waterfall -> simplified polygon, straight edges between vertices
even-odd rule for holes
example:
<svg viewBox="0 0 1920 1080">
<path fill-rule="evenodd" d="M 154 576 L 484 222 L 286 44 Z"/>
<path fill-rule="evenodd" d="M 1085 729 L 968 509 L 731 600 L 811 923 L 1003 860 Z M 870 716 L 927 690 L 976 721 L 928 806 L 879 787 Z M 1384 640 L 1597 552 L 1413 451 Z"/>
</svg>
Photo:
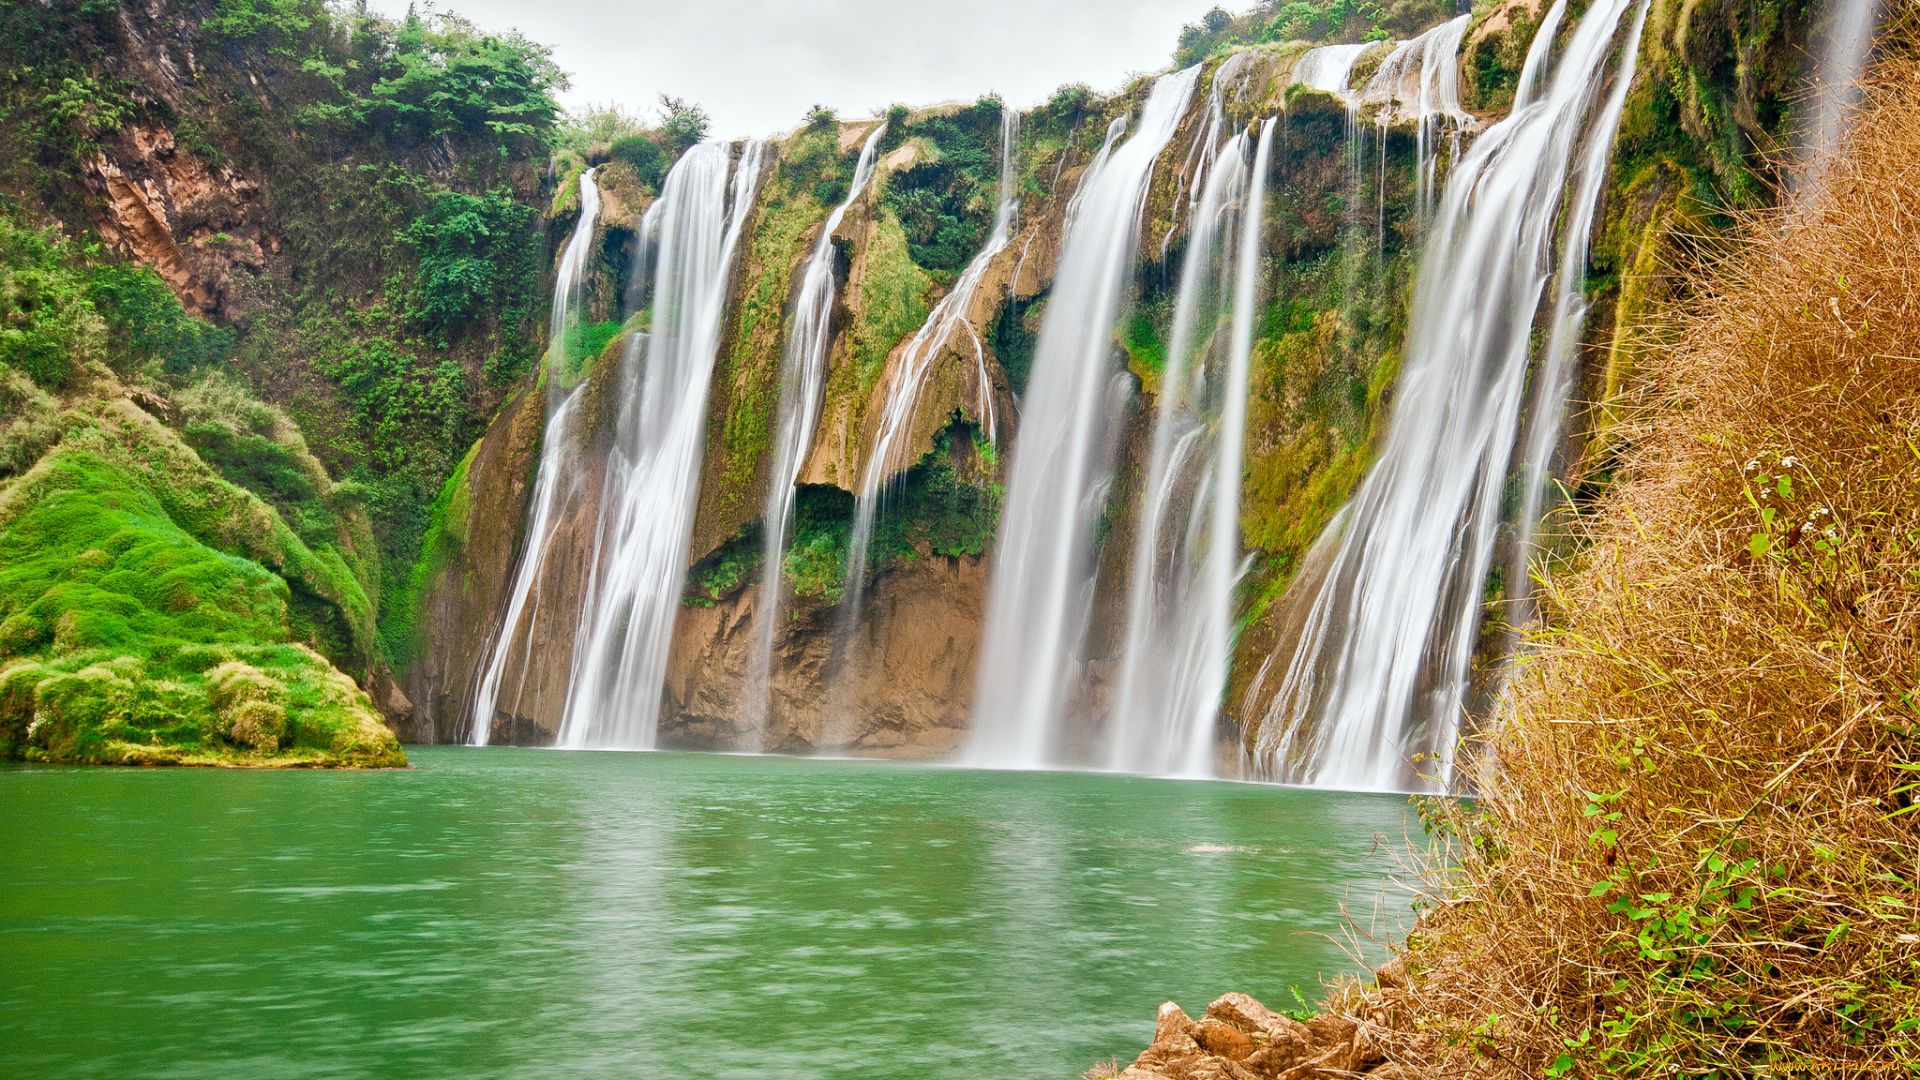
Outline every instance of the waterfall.
<svg viewBox="0 0 1920 1080">
<path fill-rule="evenodd" d="M 792 518 L 797 482 L 812 443 L 824 391 L 831 338 L 831 316 L 838 289 L 832 236 L 847 212 L 873 179 L 877 147 L 888 126 L 881 122 L 865 139 L 846 198 L 826 218 L 804 271 L 784 349 L 774 451 L 764 518 L 764 559 L 756 618 L 758 622 L 747 690 L 749 729 L 756 741 L 763 736 L 768 716 L 773 639 L 777 623 L 785 537 Z"/>
<path fill-rule="evenodd" d="M 1358 95 L 1361 106 L 1379 106 L 1375 121 L 1381 129 L 1384 153 L 1384 132 L 1389 123 L 1404 122 L 1415 124 L 1417 149 L 1416 174 L 1421 222 L 1430 218 L 1438 160 L 1438 139 L 1443 123 L 1452 129 L 1456 158 L 1458 133 L 1476 127 L 1476 120 L 1461 107 L 1458 90 L 1458 55 L 1471 15 L 1463 15 L 1396 46 Z"/>
<path fill-rule="evenodd" d="M 1482 600 L 1520 425 L 1533 325 L 1549 275 L 1552 234 L 1566 197 L 1569 166 L 1583 137 L 1589 149 L 1583 180 L 1601 170 L 1618 122 L 1624 88 L 1633 76 L 1648 0 L 1595 0 L 1574 32 L 1542 97 L 1528 99 L 1476 141 L 1450 176 L 1421 265 L 1394 412 L 1381 456 L 1338 521 L 1340 533 L 1314 574 L 1295 583 L 1305 614 L 1279 691 L 1260 722 L 1255 765 L 1278 779 L 1358 789 L 1446 788 L 1451 782 L 1454 749 L 1480 623 Z M 1555 20 L 1551 12 L 1532 44 L 1527 71 L 1543 70 Z M 1618 55 L 1614 94 L 1596 109 L 1610 57 Z M 1591 208 L 1565 207 L 1569 229 L 1591 222 Z M 1613 47 L 1622 17 L 1637 6 L 1624 46 Z M 1573 199 L 1594 200 L 1598 181 L 1581 184 Z"/>
<path fill-rule="evenodd" d="M 996 438 L 991 382 L 984 363 L 985 350 L 968 319 L 974 296 L 991 262 L 1010 242 L 1017 207 L 1014 151 L 1019 129 L 1019 113 L 1003 108 L 1001 124 L 1002 161 L 998 203 L 989 236 L 944 298 L 933 308 L 894 366 L 876 433 L 863 470 L 849 549 L 843 637 L 860 619 L 869 546 L 879 504 L 891 479 L 914 463 L 906 457 L 919 397 L 934 360 L 950 347 L 957 332 L 964 328 L 976 363 L 980 397 L 977 411 L 987 424 L 990 441 Z"/>
<path fill-rule="evenodd" d="M 1312 89 L 1332 94 L 1343 102 L 1351 103 L 1355 98 L 1349 86 L 1353 68 L 1361 56 L 1374 45 L 1370 42 L 1319 46 L 1302 54 L 1295 63 L 1291 73 L 1290 84 L 1304 85 Z"/>
<path fill-rule="evenodd" d="M 1188 200 L 1187 212 L 1189 216 L 1197 209 L 1204 192 L 1207 177 L 1226 140 L 1225 91 L 1235 87 L 1235 101 L 1239 101 L 1245 91 L 1244 72 L 1254 54 L 1247 50 L 1228 56 L 1215 71 L 1202 114 L 1202 126 L 1190 145 L 1187 157 L 1178 176 L 1174 202 L 1176 208 L 1187 191 L 1188 181 L 1192 179 L 1192 190 Z M 1163 261 L 1183 219 L 1177 211 L 1161 241 L 1160 254 Z"/>
<path fill-rule="evenodd" d="M 549 323 L 549 336 L 544 375 L 547 417 L 521 557 L 515 570 L 503 619 L 488 640 L 472 700 L 469 727 L 469 744 L 487 746 L 514 644 L 531 631 L 539 615 L 539 588 L 555 534 L 567 508 L 582 492 L 578 411 L 586 383 L 569 386 L 565 344 L 578 320 L 584 272 L 602 202 L 592 168 L 579 176 L 580 215 L 559 260 Z M 511 712 L 518 712 L 531 648 L 523 646 Z"/>
<path fill-rule="evenodd" d="M 1803 194 L 1817 193 L 1822 186 L 1826 170 L 1839 150 L 1845 118 L 1861 97 L 1860 78 L 1870 52 L 1879 9 L 1879 0 L 1840 0 L 1823 12 L 1825 21 L 1820 34 L 1812 80 L 1811 111 L 1804 128 L 1803 169 L 1795 184 Z"/>
<path fill-rule="evenodd" d="M 1205 776 L 1213 773 L 1214 733 L 1232 651 L 1232 592 L 1241 572 L 1239 505 L 1246 406 L 1265 188 L 1274 121 L 1266 120 L 1250 170 L 1246 160 L 1247 134 L 1229 140 L 1191 218 L 1133 559 L 1127 636 L 1110 749 L 1110 765 L 1124 771 Z M 1232 313 L 1223 358 L 1218 344 L 1221 315 Z"/>
<path fill-rule="evenodd" d="M 1102 148 L 1082 174 L 1068 208 L 1061 257 L 1035 353 L 995 551 L 977 695 L 967 755 L 974 763 L 1028 768 L 1045 765 L 1052 755 L 1056 724 L 1075 675 L 1091 606 L 1093 529 L 1106 507 L 1118 422 L 1131 387 L 1113 363 L 1113 333 L 1135 261 L 1146 194 L 1156 161 L 1186 114 L 1200 70 L 1198 65 L 1158 78 L 1142 110 L 1137 133 L 1120 144 L 1127 117 L 1113 120 Z"/>
<path fill-rule="evenodd" d="M 729 184 L 730 152 L 724 143 L 700 143 L 687 151 L 668 174 L 660 198 L 649 210 L 642 232 L 653 239 L 651 323 L 647 334 L 630 337 L 624 355 L 622 397 L 596 536 L 593 566 L 559 744 L 571 748 L 651 749 L 655 740 L 666 662 L 682 592 L 704 449 L 710 379 L 720 342 L 734 250 L 749 217 L 766 152 L 764 142 L 748 141 Z"/>
</svg>

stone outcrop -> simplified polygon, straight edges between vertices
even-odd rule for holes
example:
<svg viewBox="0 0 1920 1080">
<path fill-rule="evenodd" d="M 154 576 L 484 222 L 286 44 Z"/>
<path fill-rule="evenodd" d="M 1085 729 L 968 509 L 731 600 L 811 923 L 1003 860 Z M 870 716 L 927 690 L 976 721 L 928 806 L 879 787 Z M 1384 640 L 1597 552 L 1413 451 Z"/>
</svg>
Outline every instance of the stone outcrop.
<svg viewBox="0 0 1920 1080">
<path fill-rule="evenodd" d="M 109 244 L 154 269 L 189 310 L 205 316 L 230 315 L 228 298 L 267 268 L 269 254 L 278 251 L 281 243 L 263 228 L 258 185 L 225 166 L 211 166 L 202 156 L 177 145 L 173 133 L 163 126 L 142 124 L 127 127 L 87 164 L 85 180 L 101 197 L 100 235 Z"/>
<path fill-rule="evenodd" d="M 834 609 L 782 614 L 784 624 L 776 634 L 765 749 L 802 753 L 822 750 L 883 757 L 926 758 L 954 751 L 963 739 L 971 707 L 987 585 L 983 558 L 922 556 L 886 571 L 867 592 L 860 627 L 843 642 Z M 746 744 L 752 735 L 738 725 L 751 713 L 744 700 L 758 610 L 758 588 L 751 586 L 710 608 L 683 608 L 676 625 L 660 732 L 662 745 L 724 750 Z"/>
<path fill-rule="evenodd" d="M 1385 1080 L 1413 1080 L 1422 1074 L 1388 1061 L 1370 1034 L 1369 1023 L 1328 1011 L 1302 1021 L 1274 1012 L 1247 994 L 1228 993 L 1213 1001 L 1199 1020 L 1192 1019 L 1172 1000 L 1160 1007 L 1153 1041 L 1132 1064 L 1118 1072 L 1097 1067 L 1084 1075 L 1091 1080 L 1116 1077 L 1120 1080 L 1307 1080 L 1317 1078 L 1369 1076 Z"/>
</svg>

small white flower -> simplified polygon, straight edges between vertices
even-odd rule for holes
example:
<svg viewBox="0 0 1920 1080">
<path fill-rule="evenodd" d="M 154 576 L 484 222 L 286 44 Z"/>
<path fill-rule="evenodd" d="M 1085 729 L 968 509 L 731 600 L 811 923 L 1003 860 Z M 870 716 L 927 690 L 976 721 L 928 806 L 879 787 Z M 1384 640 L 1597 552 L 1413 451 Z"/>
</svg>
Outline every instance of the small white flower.
<svg viewBox="0 0 1920 1080">
<path fill-rule="evenodd" d="M 1792 468 L 1799 464 L 1795 457 L 1789 455 L 1782 458 L 1780 463 L 1783 468 Z"/>
</svg>

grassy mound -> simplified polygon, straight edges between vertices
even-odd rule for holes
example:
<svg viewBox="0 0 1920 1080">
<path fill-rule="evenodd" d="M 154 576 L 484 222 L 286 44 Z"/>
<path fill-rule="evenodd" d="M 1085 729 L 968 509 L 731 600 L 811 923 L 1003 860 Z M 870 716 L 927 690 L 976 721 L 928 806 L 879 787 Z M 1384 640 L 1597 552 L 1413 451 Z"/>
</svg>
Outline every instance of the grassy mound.
<svg viewBox="0 0 1920 1080">
<path fill-rule="evenodd" d="M 67 412 L 65 438 L 28 472 L 0 488 L 0 756 L 49 761 L 131 763 L 399 765 L 405 760 L 364 693 L 317 651 L 289 640 L 296 592 L 343 591 L 359 603 L 344 607 L 347 635 L 366 647 L 372 621 L 351 577 L 312 553 L 262 501 L 217 476 L 171 431 L 120 398 Z M 255 558 L 210 547 L 207 539 Z"/>
<path fill-rule="evenodd" d="M 1388 1056 L 1445 1076 L 1920 1076 L 1920 567 L 1920 222 L 1911 211 L 1920 195 L 1920 63 L 1909 52 L 1881 68 L 1847 152 L 1819 195 L 1754 225 L 1743 251 L 1710 270 L 1709 295 L 1672 346 L 1654 354 L 1623 480 L 1606 499 L 1575 562 L 1545 576 L 1546 619 L 1513 683 L 1513 712 L 1488 739 L 1483 799 L 1447 822 L 1462 841 L 1397 971 L 1348 1009 L 1376 1024 Z"/>
</svg>

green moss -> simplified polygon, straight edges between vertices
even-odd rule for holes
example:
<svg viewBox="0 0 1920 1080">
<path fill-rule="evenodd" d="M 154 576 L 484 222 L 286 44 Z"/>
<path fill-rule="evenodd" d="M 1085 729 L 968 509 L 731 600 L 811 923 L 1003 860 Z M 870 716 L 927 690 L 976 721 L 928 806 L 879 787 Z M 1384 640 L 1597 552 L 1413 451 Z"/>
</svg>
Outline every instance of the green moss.
<svg viewBox="0 0 1920 1080">
<path fill-rule="evenodd" d="M 851 329 L 853 356 L 858 377 L 858 395 L 863 402 L 882 373 L 887 357 L 897 344 L 917 331 L 931 310 L 926 298 L 933 282 L 909 255 L 906 236 L 892 213 L 883 213 L 865 252 L 865 271 L 858 296 L 858 316 Z"/>
<path fill-rule="evenodd" d="M 432 505 L 419 556 L 386 605 L 388 613 L 379 626 L 383 652 L 397 676 L 404 677 L 427 629 L 420 620 L 419 604 L 441 572 L 459 556 L 466 544 L 468 519 L 472 505 L 470 470 L 482 444 L 477 439 L 449 477 Z"/>
<path fill-rule="evenodd" d="M 781 563 L 784 578 L 797 602 L 790 610 L 790 617 L 798 618 L 819 607 L 837 604 L 844 592 L 854 501 L 852 496 L 839 488 L 822 485 L 802 485 L 797 489 L 791 537 Z"/>
<path fill-rule="evenodd" d="M 288 582 L 257 563 L 204 545 L 176 522 L 147 472 L 110 454 L 64 446 L 0 492 L 0 740 L 0 755 L 52 761 L 119 762 L 271 761 L 283 748 L 307 764 L 403 765 L 404 759 L 362 692 L 315 651 L 290 641 Z M 259 686 L 243 695 L 220 696 L 221 665 L 245 665 Z"/>
<path fill-rule="evenodd" d="M 764 547 L 761 524 L 756 522 L 746 526 L 704 558 L 689 571 L 687 585 L 681 602 L 690 607 L 710 607 L 732 595 L 747 584 L 758 579 L 764 560 Z"/>
<path fill-rule="evenodd" d="M 802 235 L 823 219 L 824 208 L 810 193 L 792 188 L 783 166 L 768 183 L 749 232 L 749 282 L 740 295 L 724 380 L 716 376 L 716 392 L 726 392 L 727 409 L 721 442 L 724 498 L 740 500 L 751 487 L 760 457 L 770 444 L 772 415 L 778 396 L 778 367 L 782 324 L 793 267 L 800 255 Z"/>
<path fill-rule="evenodd" d="M 870 573 L 925 555 L 949 556 L 980 556 L 991 546 L 997 527 L 1003 491 L 991 478 L 998 464 L 996 456 L 956 409 L 923 457 L 893 480 L 886 493 L 869 552 Z"/>
</svg>

